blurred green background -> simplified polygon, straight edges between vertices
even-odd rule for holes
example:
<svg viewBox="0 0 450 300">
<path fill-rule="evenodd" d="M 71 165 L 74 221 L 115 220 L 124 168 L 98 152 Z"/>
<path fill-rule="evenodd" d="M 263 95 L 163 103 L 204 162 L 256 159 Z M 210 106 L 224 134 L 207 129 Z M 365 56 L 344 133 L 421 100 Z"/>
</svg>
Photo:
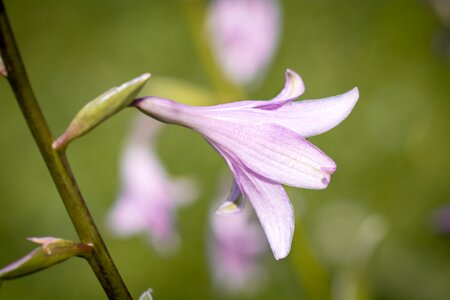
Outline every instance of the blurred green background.
<svg viewBox="0 0 450 300">
<path fill-rule="evenodd" d="M 195 176 L 201 188 L 201 196 L 195 203 L 179 211 L 179 228 L 182 244 L 179 254 L 168 258 L 160 258 L 142 237 L 123 240 L 113 237 L 105 227 L 105 218 L 119 190 L 118 160 L 124 136 L 136 111 L 126 110 L 70 146 L 68 156 L 83 193 L 122 275 L 134 296 L 151 287 L 157 299 L 319 299 L 324 289 L 317 280 L 323 277 L 315 264 L 320 263 L 332 287 L 334 299 L 352 300 L 351 291 L 356 289 L 357 299 L 408 300 L 450 300 L 450 236 L 436 234 L 432 226 L 432 214 L 437 207 L 450 203 L 449 109 L 450 105 L 450 58 L 445 46 L 445 29 L 426 1 L 389 0 L 307 1 L 282 0 L 283 24 L 281 43 L 271 68 L 260 87 L 249 92 L 250 99 L 269 99 L 282 88 L 286 67 L 299 72 L 307 85 L 306 98 L 319 98 L 342 93 L 357 85 L 360 90 L 360 100 L 350 117 L 333 131 L 310 139 L 335 160 L 338 168 L 328 189 L 319 192 L 288 188 L 295 210 L 297 224 L 292 252 L 287 259 L 276 262 L 268 251 L 264 263 L 268 271 L 267 281 L 256 294 L 229 295 L 215 289 L 207 265 L 207 238 L 210 206 L 226 163 L 197 135 L 183 128 L 168 127 L 160 139 L 159 153 L 171 174 Z M 60 134 L 83 104 L 109 88 L 145 72 L 154 74 L 148 85 L 162 76 L 176 78 L 207 90 L 213 89 L 196 51 L 180 1 L 136 1 L 14 0 L 5 4 L 35 92 L 54 135 Z M 24 239 L 30 236 L 54 236 L 77 240 L 76 235 L 6 81 L 2 79 L 0 85 L 0 265 L 6 265 L 34 247 Z M 107 299 L 85 261 L 72 259 L 51 269 L 17 280 L 4 282 L 0 288 L 0 299 Z M 353 234 L 365 220 L 369 223 L 367 236 L 375 235 L 373 244 L 358 260 L 362 241 L 355 241 Z"/>
</svg>

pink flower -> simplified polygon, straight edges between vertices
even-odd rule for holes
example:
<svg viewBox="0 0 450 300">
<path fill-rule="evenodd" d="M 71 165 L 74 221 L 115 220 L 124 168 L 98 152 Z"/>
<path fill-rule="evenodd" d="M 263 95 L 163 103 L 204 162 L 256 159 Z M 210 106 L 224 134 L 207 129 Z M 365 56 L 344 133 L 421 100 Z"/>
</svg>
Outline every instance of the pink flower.
<svg viewBox="0 0 450 300">
<path fill-rule="evenodd" d="M 216 54 L 218 62 L 222 67 L 227 76 L 237 84 L 249 84 L 261 75 L 262 71 L 267 67 L 274 53 L 278 43 L 279 31 L 279 18 L 280 14 L 279 9 L 278 2 L 274 0 L 215 0 L 210 4 L 207 25 L 214 52 Z"/>
<path fill-rule="evenodd" d="M 217 285 L 231 292 L 238 292 L 244 290 L 256 289 L 263 278 L 264 269 L 260 264 L 261 257 L 267 246 L 262 230 L 256 223 L 251 221 L 250 210 L 245 210 L 240 213 L 226 216 L 213 214 L 211 221 L 213 237 L 210 254 L 211 256 L 211 267 L 214 274 L 214 278 Z"/>
<path fill-rule="evenodd" d="M 115 205 L 110 214 L 109 219 L 111 227 L 116 234 L 124 236 L 143 232 L 147 232 L 154 247 L 161 252 L 175 249 L 179 242 L 179 238 L 175 228 L 174 215 L 177 207 L 191 201 L 195 196 L 194 188 L 191 182 L 185 179 L 174 181 L 168 175 L 155 154 L 155 148 L 152 143 L 161 125 L 152 119 L 139 117 L 136 121 L 135 125 L 127 143 L 121 162 L 122 190 Z"/>
<path fill-rule="evenodd" d="M 164 122 L 181 125 L 199 132 L 217 152 L 225 159 L 235 178 L 235 186 L 232 193 L 220 209 L 226 211 L 242 208 L 243 201 L 237 201 L 239 193 L 250 201 L 262 225 L 276 259 L 285 258 L 290 250 L 294 228 L 293 209 L 282 184 L 311 189 L 325 189 L 330 181 L 330 176 L 336 169 L 335 162 L 323 152 L 308 141 L 306 137 L 321 134 L 333 128 L 347 117 L 358 100 L 359 94 L 357 87 L 344 94 L 323 99 L 294 102 L 304 91 L 304 85 L 299 75 L 287 69 L 285 87 L 276 97 L 268 101 L 259 101 L 251 100 L 206 107 L 194 107 L 177 103 L 171 100 L 154 97 L 147 97 L 135 100 L 133 104 L 145 113 Z"/>
</svg>

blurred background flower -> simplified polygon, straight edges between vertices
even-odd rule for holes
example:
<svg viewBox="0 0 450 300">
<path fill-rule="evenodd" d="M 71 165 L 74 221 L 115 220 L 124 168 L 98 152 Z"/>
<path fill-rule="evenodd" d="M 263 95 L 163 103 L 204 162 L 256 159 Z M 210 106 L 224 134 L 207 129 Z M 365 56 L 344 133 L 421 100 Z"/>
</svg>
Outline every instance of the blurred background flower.
<svg viewBox="0 0 450 300">
<path fill-rule="evenodd" d="M 213 51 L 219 64 L 223 69 L 226 75 L 235 83 L 239 85 L 247 85 L 261 79 L 271 61 L 278 44 L 280 29 L 280 12 L 278 0 L 212 0 L 209 6 L 206 26 L 210 39 Z"/>
<path fill-rule="evenodd" d="M 435 51 L 434 36 L 443 23 L 424 1 L 394 0 L 364 1 L 306 1 L 286 0 L 278 2 L 283 13 L 281 37 L 277 52 L 257 90 L 253 89 L 246 99 L 267 99 L 276 94 L 283 82 L 281 75 L 287 67 L 298 71 L 309 85 L 304 98 L 326 97 L 353 85 L 360 88 L 361 98 L 358 105 L 346 121 L 328 134 L 309 139 L 326 152 L 332 152 L 338 168 L 329 187 L 321 192 L 286 188 L 295 207 L 297 228 L 292 250 L 288 259 L 278 262 L 267 259 L 267 279 L 255 295 L 217 293 L 213 286 L 207 258 L 205 231 L 210 225 L 210 205 L 216 189 L 218 177 L 225 164 L 200 137 L 183 128 L 167 126 L 159 137 L 155 150 L 171 177 L 190 175 L 197 179 L 202 189 L 199 199 L 177 212 L 177 232 L 183 242 L 177 254 L 165 260 L 145 246 L 140 238 L 123 240 L 109 234 L 104 222 L 121 187 L 117 180 L 121 171 L 118 162 L 130 120 L 135 117 L 135 110 L 125 110 L 72 145 L 68 150 L 68 156 L 83 193 L 122 275 L 136 298 L 149 287 L 153 288 L 155 298 L 174 299 L 328 299 L 327 296 L 313 298 L 306 290 L 305 277 L 314 278 L 312 269 L 303 276 L 295 276 L 310 262 L 297 238 L 310 237 L 312 250 L 330 277 L 341 265 L 331 265 L 315 239 L 315 216 L 338 199 L 349 199 L 369 215 L 374 213 L 389 224 L 389 231 L 368 257 L 366 266 L 356 279 L 369 287 L 369 299 L 390 300 L 444 300 L 450 293 L 450 246 L 448 236 L 436 234 L 429 226 L 429 218 L 436 208 L 448 204 L 450 192 L 449 128 L 450 58 Z M 95 0 L 83 2 L 73 0 L 32 2 L 4 0 L 34 89 L 54 134 L 62 132 L 79 108 L 102 91 L 141 73 L 149 72 L 153 74 L 142 94 L 164 96 L 193 105 L 210 105 L 217 99 L 184 18 L 186 6 L 197 4 L 206 9 L 207 1 L 195 0 L 165 1 L 141 1 Z M 31 248 L 23 237 L 49 235 L 77 239 L 76 235 L 26 126 L 5 79 L 0 78 L 0 152 L 0 193 L 2 208 L 0 212 L 0 264 L 12 261 Z M 82 260 L 70 260 L 63 264 L 20 280 L 2 283 L 0 299 L 106 299 L 87 265 Z M 305 207 L 301 207 L 297 198 L 302 198 Z"/>
<path fill-rule="evenodd" d="M 267 253 L 269 247 L 261 227 L 257 220 L 252 208 L 248 206 L 242 211 L 237 213 L 225 215 L 220 215 L 215 212 L 218 203 L 221 203 L 226 196 L 225 187 L 230 188 L 223 183 L 231 180 L 220 180 L 219 184 L 222 190 L 216 201 L 213 201 L 214 205 L 210 218 L 211 222 L 211 229 L 209 230 L 208 240 L 210 263 L 210 267 L 215 285 L 221 290 L 233 294 L 251 294 L 257 291 L 266 278 L 266 271 L 262 263 L 262 254 Z"/>
<path fill-rule="evenodd" d="M 179 237 L 176 229 L 175 220 L 176 209 L 180 206 L 185 205 L 194 200 L 197 194 L 193 182 L 187 178 L 179 179 L 170 178 L 156 155 L 155 139 L 163 124 L 143 115 L 139 115 L 128 137 L 121 160 L 122 189 L 109 217 L 109 222 L 112 229 L 117 235 L 125 236 L 143 232 L 147 233 L 154 248 L 162 255 L 166 255 L 175 250 L 179 245 Z"/>
<path fill-rule="evenodd" d="M 432 216 L 432 224 L 434 228 L 435 231 L 444 234 L 450 234 L 450 206 L 448 205 L 436 209 L 433 213 Z"/>
</svg>

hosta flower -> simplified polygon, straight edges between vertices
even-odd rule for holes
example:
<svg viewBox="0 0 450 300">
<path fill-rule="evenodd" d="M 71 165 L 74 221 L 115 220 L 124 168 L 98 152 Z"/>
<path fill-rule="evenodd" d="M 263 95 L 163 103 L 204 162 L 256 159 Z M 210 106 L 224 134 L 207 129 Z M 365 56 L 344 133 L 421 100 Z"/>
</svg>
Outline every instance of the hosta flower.
<svg viewBox="0 0 450 300">
<path fill-rule="evenodd" d="M 242 213 L 226 216 L 213 214 L 211 219 L 212 229 L 212 238 L 210 248 L 211 264 L 211 268 L 214 275 L 215 283 L 220 287 L 225 289 L 230 292 L 248 291 L 252 289 L 256 289 L 263 278 L 264 269 L 261 265 L 259 261 L 267 246 L 261 227 L 250 219 L 252 216 L 249 210 L 244 210 Z"/>
<path fill-rule="evenodd" d="M 279 10 L 278 1 L 274 0 L 216 0 L 211 2 L 208 15 L 207 26 L 214 52 L 219 63 L 227 76 L 237 84 L 248 84 L 255 80 L 262 72 L 270 61 L 274 53 L 278 43 L 279 31 Z"/>
<path fill-rule="evenodd" d="M 133 104 L 145 113 L 163 122 L 181 125 L 199 132 L 219 154 L 225 159 L 235 177 L 235 187 L 221 210 L 226 212 L 242 206 L 242 201 L 237 200 L 240 193 L 250 201 L 262 225 L 276 259 L 284 258 L 290 250 L 294 228 L 293 209 L 286 193 L 281 184 L 310 189 L 325 189 L 330 181 L 330 176 L 336 169 L 335 162 L 323 152 L 308 141 L 307 137 L 320 134 L 329 130 L 337 125 L 348 116 L 360 96 L 357 87 L 344 94 L 323 99 L 294 102 L 304 91 L 304 85 L 299 75 L 292 71 L 287 70 L 285 87 L 276 97 L 268 101 L 243 101 L 206 107 L 193 107 L 158 97 L 147 97 L 135 100 Z"/>
<path fill-rule="evenodd" d="M 192 183 L 185 179 L 175 181 L 168 175 L 155 154 L 154 146 L 152 142 L 161 124 L 149 118 L 139 117 L 136 122 L 125 148 L 121 163 L 122 189 L 118 199 L 109 216 L 110 225 L 116 234 L 124 236 L 143 232 L 147 232 L 152 243 L 156 250 L 163 252 L 175 249 L 179 239 L 175 228 L 174 215 L 177 207 L 191 201 L 195 195 Z"/>
</svg>

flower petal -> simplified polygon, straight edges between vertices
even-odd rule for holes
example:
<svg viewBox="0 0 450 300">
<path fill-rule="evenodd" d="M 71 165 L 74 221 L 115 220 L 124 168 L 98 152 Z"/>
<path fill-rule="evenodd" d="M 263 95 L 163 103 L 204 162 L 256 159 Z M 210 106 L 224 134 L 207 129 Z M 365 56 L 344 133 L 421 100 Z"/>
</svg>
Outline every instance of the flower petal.
<svg viewBox="0 0 450 300">
<path fill-rule="evenodd" d="M 212 106 L 194 107 L 190 108 L 202 111 L 206 110 L 211 112 L 218 111 L 224 112 L 229 110 L 236 111 L 236 109 L 255 108 L 263 110 L 274 110 L 299 97 L 304 93 L 305 87 L 302 79 L 297 73 L 287 68 L 285 75 L 285 79 L 286 79 L 284 87 L 277 96 L 269 100 L 248 100 L 226 103 Z M 142 104 L 138 100 L 134 105 L 145 111 L 146 111 L 146 106 L 149 106 L 145 102 L 150 102 L 153 97 L 145 97 L 140 101 L 150 98 Z"/>
<path fill-rule="evenodd" d="M 275 258 L 278 260 L 284 258 L 289 254 L 291 247 L 294 229 L 294 220 L 293 209 L 288 197 L 284 189 L 280 184 L 270 181 L 242 168 L 238 168 L 235 175 L 242 191 L 251 203 L 260 221 L 270 245 Z"/>
<path fill-rule="evenodd" d="M 226 200 L 216 209 L 216 214 L 221 215 L 226 215 L 235 214 L 241 212 L 243 209 L 245 204 L 245 200 L 242 196 L 238 186 L 234 180 L 233 183 L 232 189 Z"/>
<path fill-rule="evenodd" d="M 270 245 L 275 258 L 278 260 L 287 256 L 291 247 L 294 229 L 294 220 L 293 209 L 288 197 L 283 187 L 279 184 L 262 177 L 247 168 L 227 150 L 218 145 L 210 142 L 215 149 L 226 161 L 235 177 L 235 181 L 245 198 L 250 201 L 260 221 Z"/>
<path fill-rule="evenodd" d="M 293 103 L 280 107 L 268 121 L 275 123 L 288 128 L 296 132 L 302 136 L 307 137 L 317 135 L 325 132 L 333 128 L 343 121 L 350 113 L 357 102 L 359 97 L 359 92 L 357 87 L 341 95 L 314 100 L 307 100 Z"/>
<path fill-rule="evenodd" d="M 254 172 L 272 181 L 303 188 L 316 189 L 325 189 L 330 181 L 330 175 L 335 171 L 336 166 L 333 160 L 304 138 L 292 131 L 274 124 L 264 124 L 260 125 L 248 124 L 244 126 L 227 122 L 218 122 L 213 130 L 202 132 L 219 153 L 227 152 L 229 157 L 235 161 L 239 161 Z"/>
<path fill-rule="evenodd" d="M 295 72 L 289 69 L 287 69 L 285 73 L 285 85 L 281 92 L 267 103 L 262 102 L 262 104 L 253 107 L 266 110 L 273 110 L 278 108 L 294 100 L 303 94 L 305 90 L 305 87 L 303 81 L 300 76 Z"/>
</svg>

